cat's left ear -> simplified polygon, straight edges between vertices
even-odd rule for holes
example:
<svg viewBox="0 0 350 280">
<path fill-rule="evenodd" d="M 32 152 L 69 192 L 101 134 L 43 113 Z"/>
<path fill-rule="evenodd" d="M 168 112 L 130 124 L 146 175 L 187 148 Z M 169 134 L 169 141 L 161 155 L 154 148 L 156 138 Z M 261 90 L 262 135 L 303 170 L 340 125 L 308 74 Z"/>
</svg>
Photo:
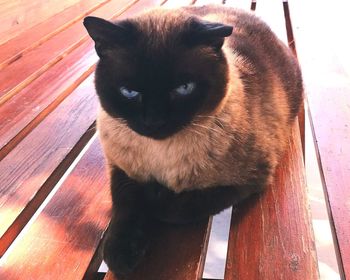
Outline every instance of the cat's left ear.
<svg viewBox="0 0 350 280">
<path fill-rule="evenodd" d="M 190 18 L 188 28 L 185 33 L 184 36 L 185 41 L 190 45 L 198 45 L 202 44 L 211 46 L 215 48 L 216 50 L 220 50 L 224 42 L 224 39 L 232 34 L 233 28 L 232 26 L 223 24 L 222 23 L 212 22 L 201 20 L 197 18 Z"/>
<path fill-rule="evenodd" d="M 95 47 L 98 55 L 101 57 L 105 54 L 106 50 L 107 50 L 115 45 L 125 45 L 129 44 L 132 39 L 133 33 L 133 27 L 131 23 L 127 21 L 121 21 L 114 23 L 108 21 L 101 18 L 89 16 L 85 18 L 83 23 L 88 32 L 90 36 L 95 42 Z"/>
</svg>

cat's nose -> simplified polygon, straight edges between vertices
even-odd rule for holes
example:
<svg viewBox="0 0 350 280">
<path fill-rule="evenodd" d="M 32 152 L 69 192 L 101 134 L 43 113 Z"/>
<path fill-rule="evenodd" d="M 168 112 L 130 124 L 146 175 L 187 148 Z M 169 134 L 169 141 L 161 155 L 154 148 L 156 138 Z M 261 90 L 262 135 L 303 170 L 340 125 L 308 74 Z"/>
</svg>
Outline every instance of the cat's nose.
<svg viewBox="0 0 350 280">
<path fill-rule="evenodd" d="M 149 118 L 144 118 L 143 121 L 144 126 L 150 129 L 155 129 L 160 128 L 166 124 L 166 120 L 162 119 L 157 119 L 151 118 L 147 117 Z"/>
</svg>

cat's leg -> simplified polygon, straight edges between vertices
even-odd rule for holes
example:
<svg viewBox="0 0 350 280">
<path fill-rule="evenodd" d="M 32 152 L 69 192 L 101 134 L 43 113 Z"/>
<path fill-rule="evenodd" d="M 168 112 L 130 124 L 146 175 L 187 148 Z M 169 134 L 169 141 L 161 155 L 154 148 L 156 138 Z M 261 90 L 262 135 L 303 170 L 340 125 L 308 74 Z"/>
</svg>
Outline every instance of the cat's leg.
<svg viewBox="0 0 350 280">
<path fill-rule="evenodd" d="M 144 196 L 144 187 L 135 181 L 129 178 L 124 172 L 117 168 L 113 168 L 111 176 L 111 189 L 113 205 L 112 214 L 112 218 L 104 239 L 103 250 L 103 257 L 109 268 L 120 279 L 131 272 L 135 268 L 139 261 L 145 253 L 148 243 L 148 235 L 149 221 Z"/>
<path fill-rule="evenodd" d="M 159 220 L 170 223 L 183 224 L 194 222 L 204 219 L 221 211 L 233 205 L 236 205 L 253 194 L 263 191 L 263 186 L 251 185 L 253 186 L 221 186 L 195 190 L 185 191 L 179 193 L 175 193 L 167 188 L 157 183 L 153 188 L 156 195 L 153 199 L 152 206 L 152 215 Z"/>
</svg>

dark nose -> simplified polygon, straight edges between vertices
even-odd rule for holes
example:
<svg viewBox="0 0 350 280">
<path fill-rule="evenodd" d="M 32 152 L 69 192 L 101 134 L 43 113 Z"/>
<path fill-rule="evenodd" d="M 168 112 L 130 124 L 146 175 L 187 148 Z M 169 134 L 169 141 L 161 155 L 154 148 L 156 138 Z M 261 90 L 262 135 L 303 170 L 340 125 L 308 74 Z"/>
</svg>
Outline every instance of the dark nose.
<svg viewBox="0 0 350 280">
<path fill-rule="evenodd" d="M 155 129 L 160 128 L 166 124 L 166 120 L 164 119 L 151 117 L 149 116 L 143 118 L 143 122 L 144 126 L 148 128 Z"/>
</svg>

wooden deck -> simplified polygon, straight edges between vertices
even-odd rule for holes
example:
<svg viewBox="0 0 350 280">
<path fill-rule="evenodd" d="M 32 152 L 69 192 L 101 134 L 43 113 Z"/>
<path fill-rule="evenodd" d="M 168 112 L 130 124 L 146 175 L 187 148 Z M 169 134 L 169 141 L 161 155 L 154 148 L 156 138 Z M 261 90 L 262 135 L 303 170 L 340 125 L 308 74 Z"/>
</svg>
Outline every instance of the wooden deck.
<svg viewBox="0 0 350 280">
<path fill-rule="evenodd" d="M 0 279 L 114 279 L 113 274 L 101 275 L 97 272 L 101 259 L 99 251 L 103 233 L 108 225 L 111 205 L 108 183 L 101 148 L 95 132 L 95 119 L 98 102 L 94 91 L 93 72 L 98 59 L 81 21 L 87 14 L 110 19 L 122 19 L 149 8 L 161 5 L 168 8 L 187 5 L 221 4 L 253 11 L 267 22 L 279 37 L 296 53 L 303 71 L 307 100 L 306 114 L 310 116 L 336 249 L 339 271 L 343 280 L 350 278 L 350 191 L 347 185 L 350 180 L 350 54 L 350 43 L 343 40 L 350 23 L 344 9 L 350 5 L 344 1 L 308 3 L 297 0 L 282 1 L 250 0 L 103 0 L 76 0 L 57 13 L 50 15 L 20 32 L 16 31 L 0 44 L 0 254 Z M 233 213 L 232 218 L 226 263 L 225 280 L 238 279 L 291 279 L 310 280 L 319 278 L 306 186 L 303 157 L 303 114 L 300 115 L 302 127 L 295 123 L 287 152 L 277 171 L 275 180 L 262 197 L 253 199 L 244 207 Z M 157 225 L 149 254 L 130 280 L 174 280 L 201 279 L 211 225 L 210 221 L 186 227 Z"/>
</svg>

